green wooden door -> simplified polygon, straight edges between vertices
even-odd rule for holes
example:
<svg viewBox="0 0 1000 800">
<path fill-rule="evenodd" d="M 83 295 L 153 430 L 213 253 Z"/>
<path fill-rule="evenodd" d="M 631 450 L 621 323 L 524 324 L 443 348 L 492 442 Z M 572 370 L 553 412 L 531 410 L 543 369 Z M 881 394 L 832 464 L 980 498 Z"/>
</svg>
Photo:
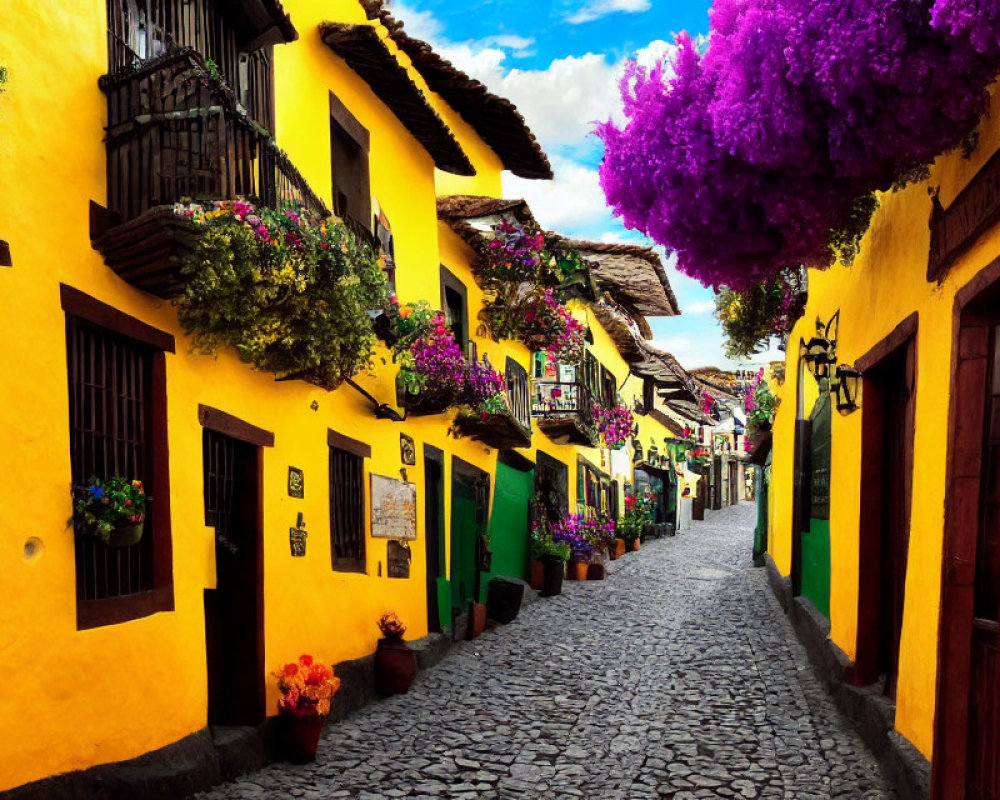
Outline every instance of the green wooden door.
<svg viewBox="0 0 1000 800">
<path fill-rule="evenodd" d="M 477 490 L 471 479 L 455 473 L 452 488 L 451 519 L 451 567 L 450 571 L 451 591 L 451 604 L 459 614 L 464 613 L 474 598 L 476 570 L 476 542 L 478 535 L 478 495 Z"/>
<path fill-rule="evenodd" d="M 528 552 L 529 510 L 534 491 L 535 470 L 523 471 L 499 462 L 497 468 L 492 511 L 490 522 L 490 539 L 492 551 L 491 571 L 483 577 L 483 597 L 490 577 L 501 575 L 527 580 L 529 576 Z"/>
<path fill-rule="evenodd" d="M 809 529 L 802 534 L 802 592 L 824 616 L 829 617 L 831 568 L 829 512 L 830 506 L 831 450 L 831 407 L 829 394 L 824 392 L 817 401 L 811 416 L 810 494 Z"/>
</svg>

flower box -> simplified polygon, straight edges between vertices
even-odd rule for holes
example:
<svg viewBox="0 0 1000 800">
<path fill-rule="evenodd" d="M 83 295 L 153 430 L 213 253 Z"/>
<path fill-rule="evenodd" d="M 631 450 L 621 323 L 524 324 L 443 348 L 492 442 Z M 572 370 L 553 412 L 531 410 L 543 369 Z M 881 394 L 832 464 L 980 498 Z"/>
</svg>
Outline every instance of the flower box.
<svg viewBox="0 0 1000 800">
<path fill-rule="evenodd" d="M 530 447 L 531 442 L 531 431 L 523 426 L 510 412 L 500 413 L 490 413 L 471 411 L 463 411 L 458 414 L 453 424 L 454 431 L 462 436 L 473 438 L 494 449 Z"/>
</svg>

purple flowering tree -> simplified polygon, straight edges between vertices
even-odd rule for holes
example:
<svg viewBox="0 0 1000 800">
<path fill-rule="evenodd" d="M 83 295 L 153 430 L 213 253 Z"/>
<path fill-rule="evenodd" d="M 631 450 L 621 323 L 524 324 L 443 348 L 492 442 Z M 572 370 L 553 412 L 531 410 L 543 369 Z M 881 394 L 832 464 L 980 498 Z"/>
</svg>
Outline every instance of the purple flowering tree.
<svg viewBox="0 0 1000 800">
<path fill-rule="evenodd" d="M 597 130 L 606 147 L 600 177 L 609 204 L 629 227 L 642 231 L 677 254 L 680 269 L 707 285 L 745 290 L 792 266 L 828 266 L 840 245 L 858 239 L 874 210 L 872 193 L 913 177 L 936 157 L 963 142 L 987 106 L 987 88 L 1000 69 L 1000 4 L 995 0 L 716 0 L 711 15 L 709 44 L 702 54 L 688 37 L 680 36 L 674 59 L 649 71 L 632 64 L 621 83 L 626 125 L 603 124 Z"/>
</svg>

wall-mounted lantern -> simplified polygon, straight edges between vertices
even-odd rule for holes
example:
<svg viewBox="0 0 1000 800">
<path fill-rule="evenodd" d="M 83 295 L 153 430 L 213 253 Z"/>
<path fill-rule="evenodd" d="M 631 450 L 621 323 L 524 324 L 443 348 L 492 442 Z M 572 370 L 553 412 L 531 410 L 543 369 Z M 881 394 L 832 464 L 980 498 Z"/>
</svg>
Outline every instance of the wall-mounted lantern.
<svg viewBox="0 0 1000 800">
<path fill-rule="evenodd" d="M 836 364 L 836 356 L 837 334 L 839 327 L 839 309 L 824 326 L 818 318 L 816 325 L 816 335 L 807 342 L 800 338 L 800 347 L 801 357 L 809 364 L 814 376 L 817 380 L 829 378 L 831 365 Z"/>
<path fill-rule="evenodd" d="M 831 390 L 835 392 L 837 409 L 842 415 L 847 415 L 857 410 L 860 404 L 861 379 L 863 374 L 852 367 L 844 365 L 836 366 L 834 378 L 831 382 Z"/>
</svg>

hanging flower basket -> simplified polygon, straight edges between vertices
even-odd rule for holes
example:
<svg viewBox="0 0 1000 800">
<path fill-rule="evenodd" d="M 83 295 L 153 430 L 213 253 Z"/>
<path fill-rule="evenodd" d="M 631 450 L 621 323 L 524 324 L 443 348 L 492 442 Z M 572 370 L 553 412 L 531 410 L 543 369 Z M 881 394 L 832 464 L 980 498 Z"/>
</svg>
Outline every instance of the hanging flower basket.
<svg viewBox="0 0 1000 800">
<path fill-rule="evenodd" d="M 136 479 L 132 480 L 118 476 L 104 481 L 92 476 L 87 483 L 73 487 L 74 510 L 73 523 L 77 531 L 83 535 L 92 537 L 113 548 L 129 547 L 139 542 L 142 538 L 148 501 L 142 482 Z"/>
</svg>

